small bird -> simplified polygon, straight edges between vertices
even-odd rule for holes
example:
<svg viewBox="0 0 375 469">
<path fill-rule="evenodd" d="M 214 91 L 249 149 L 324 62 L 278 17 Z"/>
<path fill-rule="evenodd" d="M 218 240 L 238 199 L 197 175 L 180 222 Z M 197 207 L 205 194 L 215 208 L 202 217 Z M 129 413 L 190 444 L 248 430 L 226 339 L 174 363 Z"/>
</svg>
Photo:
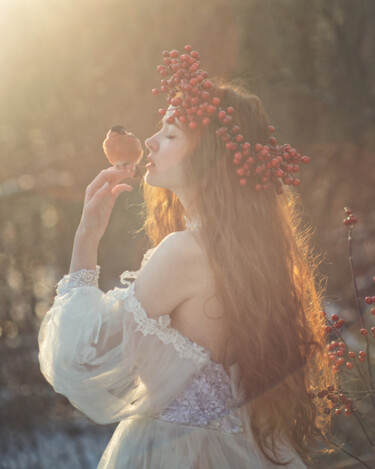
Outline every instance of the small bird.
<svg viewBox="0 0 375 469">
<path fill-rule="evenodd" d="M 104 153 L 111 164 L 121 168 L 129 167 L 129 165 L 135 169 L 135 176 L 139 176 L 142 177 L 138 164 L 143 155 L 143 150 L 139 139 L 133 134 L 127 131 L 123 125 L 118 124 L 112 127 L 108 132 L 103 144 Z"/>
</svg>

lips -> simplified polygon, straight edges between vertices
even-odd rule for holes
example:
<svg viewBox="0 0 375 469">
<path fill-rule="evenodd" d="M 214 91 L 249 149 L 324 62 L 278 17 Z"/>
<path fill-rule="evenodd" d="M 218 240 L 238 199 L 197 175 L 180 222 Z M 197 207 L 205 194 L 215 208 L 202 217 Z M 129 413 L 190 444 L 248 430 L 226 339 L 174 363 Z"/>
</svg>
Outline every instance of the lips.
<svg viewBox="0 0 375 469">
<path fill-rule="evenodd" d="M 149 155 L 147 157 L 147 162 L 150 163 L 155 166 L 155 164 Z"/>
</svg>

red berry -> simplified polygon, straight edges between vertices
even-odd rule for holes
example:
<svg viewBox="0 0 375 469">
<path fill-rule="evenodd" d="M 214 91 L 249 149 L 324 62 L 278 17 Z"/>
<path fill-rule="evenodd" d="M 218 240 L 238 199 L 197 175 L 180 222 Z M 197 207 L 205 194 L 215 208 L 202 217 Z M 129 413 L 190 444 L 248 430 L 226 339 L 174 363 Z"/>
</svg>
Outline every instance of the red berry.
<svg viewBox="0 0 375 469">
<path fill-rule="evenodd" d="M 345 323 L 344 319 L 339 319 L 339 320 L 335 325 L 336 328 L 340 328 L 343 327 L 343 326 Z"/>
<path fill-rule="evenodd" d="M 372 297 L 365 297 L 365 302 L 368 304 L 372 304 L 373 300 L 372 301 Z"/>
<path fill-rule="evenodd" d="M 205 126 L 209 125 L 210 121 L 210 119 L 206 117 L 206 119 L 205 117 L 202 121 L 202 124 Z"/>
<path fill-rule="evenodd" d="M 373 296 L 372 299 L 372 303 L 375 303 L 375 296 Z"/>
<path fill-rule="evenodd" d="M 210 89 L 212 87 L 212 83 L 208 80 L 207 80 L 203 82 L 203 87 L 207 89 Z"/>
<path fill-rule="evenodd" d="M 178 56 L 178 52 L 177 50 L 173 50 L 170 52 L 170 56 L 173 58 L 177 58 Z"/>
<path fill-rule="evenodd" d="M 270 133 L 273 133 L 275 131 L 275 127 L 271 125 L 270 124 L 269 128 L 268 128 Z"/>
<path fill-rule="evenodd" d="M 168 124 L 174 124 L 175 120 L 175 117 L 171 116 L 169 116 L 166 120 Z"/>
<path fill-rule="evenodd" d="M 159 111 L 158 111 L 160 115 L 164 116 L 166 114 L 166 110 L 164 109 L 159 109 Z"/>
<path fill-rule="evenodd" d="M 345 416 L 350 416 L 352 413 L 351 409 L 349 408 L 345 408 L 344 412 Z"/>
<path fill-rule="evenodd" d="M 335 409 L 335 414 L 337 415 L 341 415 L 341 410 L 339 409 Z"/>
<path fill-rule="evenodd" d="M 360 331 L 361 335 L 366 336 L 367 336 L 368 332 L 368 330 L 364 328 L 363 327 Z"/>
<path fill-rule="evenodd" d="M 226 112 L 222 110 L 223 111 L 219 111 L 218 116 L 219 120 L 223 120 L 226 116 Z"/>
<path fill-rule="evenodd" d="M 372 327 L 371 330 L 372 334 L 375 334 L 375 327 Z"/>
<path fill-rule="evenodd" d="M 330 333 L 332 331 L 332 327 L 328 325 L 324 326 L 324 329 L 326 333 Z"/>
<path fill-rule="evenodd" d="M 248 142 L 244 142 L 246 143 L 243 143 L 243 150 L 250 150 L 251 147 L 249 143 Z"/>
<path fill-rule="evenodd" d="M 351 362 L 347 362 L 346 365 L 347 369 L 351 370 L 352 368 L 353 370 L 354 364 Z"/>
<path fill-rule="evenodd" d="M 375 315 L 375 308 L 372 308 L 371 311 L 371 313 L 374 317 Z"/>
<path fill-rule="evenodd" d="M 349 350 L 348 355 L 350 358 L 355 358 L 355 352 L 351 351 L 350 352 Z"/>
<path fill-rule="evenodd" d="M 159 94 L 159 90 L 155 88 L 153 89 L 152 90 L 152 94 L 154 95 L 158 95 Z"/>
<path fill-rule="evenodd" d="M 367 357 L 359 357 L 358 360 L 363 363 L 364 361 L 365 363 L 366 358 Z"/>
<path fill-rule="evenodd" d="M 192 48 L 191 45 L 185 45 L 185 47 L 184 48 L 186 52 L 190 52 Z"/>
<path fill-rule="evenodd" d="M 234 108 L 232 107 L 228 107 L 227 110 L 228 115 L 229 114 L 233 114 L 234 110 Z"/>
<path fill-rule="evenodd" d="M 307 156 L 303 156 L 301 159 L 302 163 L 306 164 L 310 162 L 310 158 Z"/>
<path fill-rule="evenodd" d="M 259 143 L 258 142 L 255 146 L 255 151 L 257 152 L 261 152 L 263 149 L 263 145 L 262 145 Z"/>
<path fill-rule="evenodd" d="M 218 97 L 214 97 L 212 100 L 212 104 L 217 107 L 218 106 L 220 105 L 220 99 Z"/>
<path fill-rule="evenodd" d="M 197 126 L 197 123 L 195 121 L 191 121 L 189 124 L 190 129 L 194 130 Z"/>
<path fill-rule="evenodd" d="M 244 186 L 245 185 L 247 184 L 247 180 L 245 178 L 241 178 L 240 181 L 240 185 Z"/>
<path fill-rule="evenodd" d="M 331 317 L 332 321 L 338 321 L 339 320 L 339 316 L 337 314 L 333 314 Z"/>
<path fill-rule="evenodd" d="M 344 355 L 344 351 L 341 349 L 337 351 L 336 354 L 338 357 L 343 357 Z"/>
</svg>

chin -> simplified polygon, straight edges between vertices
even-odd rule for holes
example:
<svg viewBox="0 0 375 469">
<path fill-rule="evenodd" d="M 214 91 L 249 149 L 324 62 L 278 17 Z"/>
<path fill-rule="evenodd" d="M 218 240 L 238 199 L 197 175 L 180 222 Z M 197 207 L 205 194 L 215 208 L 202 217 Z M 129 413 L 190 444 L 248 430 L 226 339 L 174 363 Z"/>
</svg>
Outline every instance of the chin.
<svg viewBox="0 0 375 469">
<path fill-rule="evenodd" d="M 145 174 L 144 179 L 144 180 L 149 186 L 154 187 L 160 187 L 165 188 L 161 181 L 158 181 L 158 178 L 151 175 L 149 171 Z"/>
</svg>

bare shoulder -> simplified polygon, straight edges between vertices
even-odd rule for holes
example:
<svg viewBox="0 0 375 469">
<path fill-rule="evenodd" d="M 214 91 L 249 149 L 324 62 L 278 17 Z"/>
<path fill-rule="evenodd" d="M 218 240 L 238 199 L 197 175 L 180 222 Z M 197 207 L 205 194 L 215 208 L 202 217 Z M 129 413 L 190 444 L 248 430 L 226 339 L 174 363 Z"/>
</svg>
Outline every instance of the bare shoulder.
<svg viewBox="0 0 375 469">
<path fill-rule="evenodd" d="M 149 317 L 157 317 L 164 314 L 171 314 L 179 305 L 188 300 L 195 294 L 197 279 L 197 270 L 202 254 L 202 249 L 198 240 L 191 232 L 174 232 L 167 236 L 157 247 L 141 270 L 135 283 L 135 292 L 138 299 L 146 311 Z"/>
<path fill-rule="evenodd" d="M 160 250 L 173 252 L 173 253 L 178 255 L 182 258 L 190 259 L 195 256 L 201 256 L 203 252 L 202 246 L 199 239 L 196 235 L 189 231 L 180 231 L 178 232 L 174 232 L 165 237 L 163 241 L 159 245 L 156 250 L 157 251 L 160 247 Z"/>
</svg>

